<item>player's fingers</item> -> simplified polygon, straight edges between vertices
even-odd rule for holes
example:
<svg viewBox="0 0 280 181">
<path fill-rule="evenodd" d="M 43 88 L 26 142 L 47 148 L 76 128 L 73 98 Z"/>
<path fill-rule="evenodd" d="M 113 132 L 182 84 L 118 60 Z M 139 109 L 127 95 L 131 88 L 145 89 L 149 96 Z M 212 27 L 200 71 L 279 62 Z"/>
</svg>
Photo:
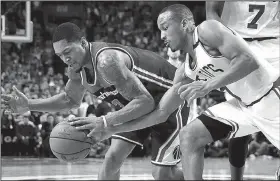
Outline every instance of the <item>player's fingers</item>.
<svg viewBox="0 0 280 181">
<path fill-rule="evenodd" d="M 10 106 L 7 104 L 1 104 L 1 109 L 10 109 Z"/>
<path fill-rule="evenodd" d="M 92 129 L 93 126 L 90 124 L 86 124 L 81 126 L 76 126 L 76 129 L 81 130 L 88 130 Z"/>
<path fill-rule="evenodd" d="M 182 92 L 181 91 L 180 98 L 188 101 L 188 100 L 191 95 L 189 94 L 193 91 L 189 88 L 187 89 Z"/>
<path fill-rule="evenodd" d="M 2 100 L 8 101 L 12 99 L 12 96 L 10 95 L 1 95 L 1 100 L 4 99 Z"/>
<path fill-rule="evenodd" d="M 189 88 L 189 84 L 184 84 L 186 85 L 182 85 L 178 90 L 178 94 L 180 94 Z"/>
<path fill-rule="evenodd" d="M 88 118 L 86 117 L 75 117 L 68 119 L 68 122 L 71 122 L 79 120 L 86 120 Z"/>
<path fill-rule="evenodd" d="M 90 123 L 86 120 L 78 120 L 70 122 L 70 125 L 73 126 L 84 125 Z"/>
<path fill-rule="evenodd" d="M 94 128 L 94 130 L 93 128 L 87 136 L 88 137 L 92 137 L 93 136 L 97 138 L 95 139 L 100 139 L 102 136 L 102 132 L 100 132 L 100 130 L 96 128 Z"/>
<path fill-rule="evenodd" d="M 13 86 L 12 88 L 15 92 L 17 96 L 22 96 L 22 92 L 19 91 L 16 87 L 17 86 Z"/>
<path fill-rule="evenodd" d="M 96 130 L 98 129 L 95 129 L 91 130 L 89 134 L 88 133 L 87 137 L 91 137 L 95 135 L 97 131 Z"/>
<path fill-rule="evenodd" d="M 9 101 L 7 100 L 1 99 L 1 103 L 4 104 L 8 105 L 9 103 Z"/>
</svg>

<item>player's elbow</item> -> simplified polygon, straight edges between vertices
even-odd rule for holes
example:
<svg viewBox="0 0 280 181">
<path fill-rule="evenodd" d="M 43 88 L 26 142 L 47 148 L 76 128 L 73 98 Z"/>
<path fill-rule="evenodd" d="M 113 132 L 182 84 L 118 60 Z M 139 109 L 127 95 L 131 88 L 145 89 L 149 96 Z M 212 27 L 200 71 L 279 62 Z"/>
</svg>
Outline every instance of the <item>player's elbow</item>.
<svg viewBox="0 0 280 181">
<path fill-rule="evenodd" d="M 254 56 L 250 55 L 242 54 L 244 55 L 240 55 L 244 57 L 241 59 L 245 59 L 247 63 L 247 66 L 252 73 L 253 71 L 258 69 L 259 68 L 259 64 L 257 60 Z"/>
<path fill-rule="evenodd" d="M 68 112 L 69 111 L 72 109 L 75 109 L 80 107 L 80 102 L 75 101 L 72 99 L 65 93 L 65 105 L 66 103 L 65 110 L 66 108 Z"/>
<path fill-rule="evenodd" d="M 147 110 L 144 112 L 148 113 L 152 111 L 153 109 L 154 111 L 155 106 L 155 102 L 152 96 L 143 96 L 142 103 L 144 104 L 142 104 L 144 109 Z"/>
<path fill-rule="evenodd" d="M 159 124 L 167 121 L 168 118 L 171 114 L 169 111 L 160 107 L 157 107 L 155 111 L 156 111 L 158 116 L 157 117 L 156 122 L 157 120 L 157 124 Z"/>
</svg>

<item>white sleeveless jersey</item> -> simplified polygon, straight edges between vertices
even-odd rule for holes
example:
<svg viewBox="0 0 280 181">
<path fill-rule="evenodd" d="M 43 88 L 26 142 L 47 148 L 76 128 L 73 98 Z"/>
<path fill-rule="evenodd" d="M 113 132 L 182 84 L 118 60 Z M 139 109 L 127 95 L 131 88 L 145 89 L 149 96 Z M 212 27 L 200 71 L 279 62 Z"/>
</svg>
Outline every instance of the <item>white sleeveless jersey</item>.
<svg viewBox="0 0 280 181">
<path fill-rule="evenodd" d="M 263 96 L 272 88 L 273 84 L 277 79 L 279 75 L 278 75 L 267 61 L 258 60 L 260 67 L 256 70 L 242 79 L 227 86 L 226 87 L 226 91 L 236 98 L 240 100 L 247 105 L 248 105 L 257 100 Z M 222 56 L 213 56 L 207 53 L 198 38 L 197 31 L 196 27 L 194 34 L 194 42 L 196 42 L 195 47 L 196 61 L 191 60 L 190 58 L 185 60 L 185 75 L 190 78 L 197 81 L 206 81 L 228 70 L 230 66 L 230 60 Z M 233 31 L 233 33 L 237 36 L 241 37 Z"/>
<path fill-rule="evenodd" d="M 244 38 L 270 37 L 280 37 L 279 27 L 279 13 L 280 5 L 279 1 L 225 1 L 223 10 L 221 18 L 225 22 L 228 27 L 234 30 L 240 34 Z"/>
</svg>

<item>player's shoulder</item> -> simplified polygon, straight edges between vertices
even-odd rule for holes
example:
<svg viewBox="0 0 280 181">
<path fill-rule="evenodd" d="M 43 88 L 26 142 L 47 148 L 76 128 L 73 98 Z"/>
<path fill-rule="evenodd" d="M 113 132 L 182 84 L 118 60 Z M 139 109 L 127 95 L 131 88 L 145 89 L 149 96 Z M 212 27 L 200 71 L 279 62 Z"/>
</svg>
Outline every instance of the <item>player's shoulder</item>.
<svg viewBox="0 0 280 181">
<path fill-rule="evenodd" d="M 97 67 L 102 68 L 110 66 L 110 67 L 117 64 L 119 60 L 119 58 L 118 58 L 116 50 L 110 49 L 105 49 L 107 50 L 103 50 L 97 57 Z"/>
<path fill-rule="evenodd" d="M 210 19 L 212 20 L 207 20 L 202 22 L 201 24 L 197 26 L 198 36 L 199 40 L 204 44 L 212 44 L 212 42 L 218 42 L 219 38 L 220 40 L 222 29 L 225 27 L 219 21 Z"/>
<path fill-rule="evenodd" d="M 204 21 L 199 25 L 197 27 L 199 33 L 198 36 L 207 37 L 214 34 L 215 33 L 221 29 L 223 25 L 219 21 L 212 19 L 210 20 L 206 20 Z"/>
</svg>

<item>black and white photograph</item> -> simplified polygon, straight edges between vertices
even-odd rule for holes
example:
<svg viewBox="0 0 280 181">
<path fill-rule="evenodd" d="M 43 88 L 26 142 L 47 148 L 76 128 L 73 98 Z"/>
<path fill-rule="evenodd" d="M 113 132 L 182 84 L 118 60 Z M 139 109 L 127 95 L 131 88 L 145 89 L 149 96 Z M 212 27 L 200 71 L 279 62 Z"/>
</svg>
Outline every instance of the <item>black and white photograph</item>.
<svg viewBox="0 0 280 181">
<path fill-rule="evenodd" d="M 99 1 L 1 1 L 1 165 L 1 180 L 192 180 L 280 180 L 280 46 L 280 1 Z"/>
</svg>

